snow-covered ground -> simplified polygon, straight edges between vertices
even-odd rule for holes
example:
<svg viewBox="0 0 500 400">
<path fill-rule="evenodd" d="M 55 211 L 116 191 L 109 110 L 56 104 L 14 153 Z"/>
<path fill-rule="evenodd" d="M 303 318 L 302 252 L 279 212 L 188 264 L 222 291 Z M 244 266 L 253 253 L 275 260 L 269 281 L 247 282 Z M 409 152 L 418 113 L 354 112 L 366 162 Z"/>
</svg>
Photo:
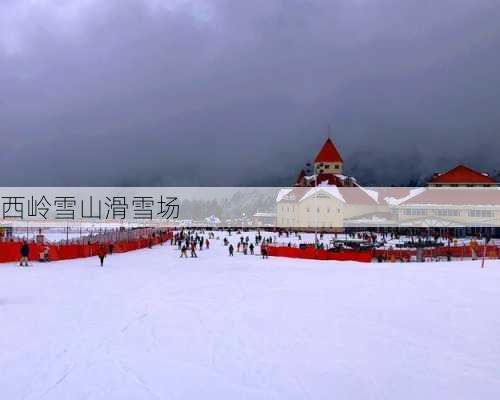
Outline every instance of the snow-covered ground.
<svg viewBox="0 0 500 400">
<path fill-rule="evenodd" d="M 98 267 L 97 258 L 43 264 L 33 263 L 31 268 L 20 269 L 13 264 L 0 264 L 0 391 L 2 400 L 67 399 L 329 399 L 498 399 L 500 387 L 500 261 L 487 261 L 485 270 L 480 268 L 480 262 L 388 264 L 298 260 L 237 255 L 230 258 L 220 240 L 211 240 L 211 249 L 200 251 L 198 259 L 180 259 L 178 251 L 169 245 L 108 257 L 103 268 Z"/>
</svg>

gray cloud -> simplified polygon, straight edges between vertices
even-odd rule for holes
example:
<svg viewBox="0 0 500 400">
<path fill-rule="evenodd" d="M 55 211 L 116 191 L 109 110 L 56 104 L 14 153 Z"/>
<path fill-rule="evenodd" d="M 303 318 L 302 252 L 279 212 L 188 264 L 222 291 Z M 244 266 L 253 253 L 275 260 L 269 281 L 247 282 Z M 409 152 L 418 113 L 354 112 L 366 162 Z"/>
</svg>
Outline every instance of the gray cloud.
<svg viewBox="0 0 500 400">
<path fill-rule="evenodd" d="M 264 185 L 290 184 L 300 168 L 315 155 L 327 134 L 327 126 L 346 160 L 346 171 L 371 184 L 401 184 L 463 162 L 480 169 L 492 171 L 499 168 L 498 153 L 500 146 L 500 51 L 500 5 L 497 1 L 441 0 L 437 1 L 359 0 L 274 0 L 234 1 L 131 0 L 3 1 L 0 5 L 0 133 L 3 145 L 0 154 L 0 185 Z"/>
</svg>

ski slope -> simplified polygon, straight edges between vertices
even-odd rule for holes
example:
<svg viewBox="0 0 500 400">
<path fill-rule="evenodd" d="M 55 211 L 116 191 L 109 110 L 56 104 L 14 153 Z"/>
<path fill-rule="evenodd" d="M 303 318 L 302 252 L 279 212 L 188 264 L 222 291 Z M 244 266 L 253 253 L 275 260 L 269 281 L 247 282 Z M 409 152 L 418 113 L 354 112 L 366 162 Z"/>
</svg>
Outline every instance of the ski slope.
<svg viewBox="0 0 500 400">
<path fill-rule="evenodd" d="M 198 259 L 179 259 L 178 251 L 168 245 L 108 257 L 103 268 L 98 267 L 97 258 L 42 264 L 34 263 L 32 268 L 19 268 L 14 265 L 0 265 L 0 398 L 11 400 L 60 399 L 329 399 L 498 399 L 500 389 L 500 261 L 488 261 L 482 270 L 478 261 L 417 264 L 365 264 L 271 258 L 267 260 L 238 254 L 230 259 L 220 240 L 211 240 L 211 249 L 200 251 Z"/>
</svg>

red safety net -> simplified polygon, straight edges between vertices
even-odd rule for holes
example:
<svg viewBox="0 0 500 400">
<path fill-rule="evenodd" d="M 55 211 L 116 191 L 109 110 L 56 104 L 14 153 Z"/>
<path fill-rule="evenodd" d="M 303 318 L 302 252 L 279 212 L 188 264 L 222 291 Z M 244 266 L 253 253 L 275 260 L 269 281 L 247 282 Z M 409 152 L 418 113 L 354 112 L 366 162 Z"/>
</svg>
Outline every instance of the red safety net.
<svg viewBox="0 0 500 400">
<path fill-rule="evenodd" d="M 370 262 L 375 258 L 381 258 L 388 261 L 393 260 L 403 260 L 407 261 L 416 256 L 416 249 L 385 249 L 363 250 L 358 251 L 354 250 L 343 250 L 333 251 L 317 249 L 313 245 L 302 248 L 274 245 L 267 245 L 268 256 L 325 260 L 330 260 Z M 446 247 L 427 248 L 423 249 L 422 257 L 427 258 L 446 258 L 449 256 L 455 258 L 469 258 L 474 257 L 471 246 L 444 246 Z M 500 258 L 500 248 L 496 246 L 475 246 L 475 256 L 479 258 L 485 257 L 489 259 L 495 259 Z"/>
<path fill-rule="evenodd" d="M 49 249 L 49 261 L 55 261 L 88 257 L 97 255 L 99 246 L 103 243 L 109 247 L 110 242 L 101 242 L 74 244 L 47 244 L 29 243 L 29 260 L 34 261 L 39 260 L 42 253 L 47 245 Z M 169 231 L 154 237 L 143 238 L 113 242 L 113 253 L 121 253 L 140 249 L 159 244 L 168 240 L 172 240 L 173 232 Z M 13 262 L 20 260 L 20 250 L 22 242 L 7 241 L 5 242 L 0 242 L 0 262 Z"/>
<path fill-rule="evenodd" d="M 363 250 L 359 251 L 351 250 L 346 250 L 332 251 L 317 249 L 313 246 L 308 246 L 303 248 L 267 245 L 268 256 L 272 256 L 307 259 L 330 260 L 350 261 L 367 262 L 371 262 L 373 256 L 371 250 Z"/>
</svg>

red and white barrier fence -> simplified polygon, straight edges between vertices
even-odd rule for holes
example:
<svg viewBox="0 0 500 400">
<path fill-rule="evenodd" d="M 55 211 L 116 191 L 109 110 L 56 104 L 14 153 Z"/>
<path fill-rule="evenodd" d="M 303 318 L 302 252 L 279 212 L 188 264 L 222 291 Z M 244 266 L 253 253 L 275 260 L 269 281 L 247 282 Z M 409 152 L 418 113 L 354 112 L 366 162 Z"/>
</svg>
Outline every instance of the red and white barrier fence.
<svg viewBox="0 0 500 400">
<path fill-rule="evenodd" d="M 29 247 L 29 261 L 35 261 L 40 259 L 40 254 L 44 252 L 45 247 L 48 247 L 49 253 L 48 257 L 50 261 L 55 261 L 89 257 L 97 255 L 99 247 L 104 242 L 108 247 L 112 242 L 113 246 L 113 253 L 121 253 L 141 249 L 167 241 L 172 239 L 173 235 L 172 231 L 166 231 L 154 236 L 137 238 L 130 240 L 122 240 L 114 242 L 96 241 L 91 243 L 65 244 L 48 244 L 28 243 Z M 13 262 L 20 260 L 20 250 L 23 242 L 7 241 L 5 242 L 0 242 L 0 263 Z"/>
</svg>

